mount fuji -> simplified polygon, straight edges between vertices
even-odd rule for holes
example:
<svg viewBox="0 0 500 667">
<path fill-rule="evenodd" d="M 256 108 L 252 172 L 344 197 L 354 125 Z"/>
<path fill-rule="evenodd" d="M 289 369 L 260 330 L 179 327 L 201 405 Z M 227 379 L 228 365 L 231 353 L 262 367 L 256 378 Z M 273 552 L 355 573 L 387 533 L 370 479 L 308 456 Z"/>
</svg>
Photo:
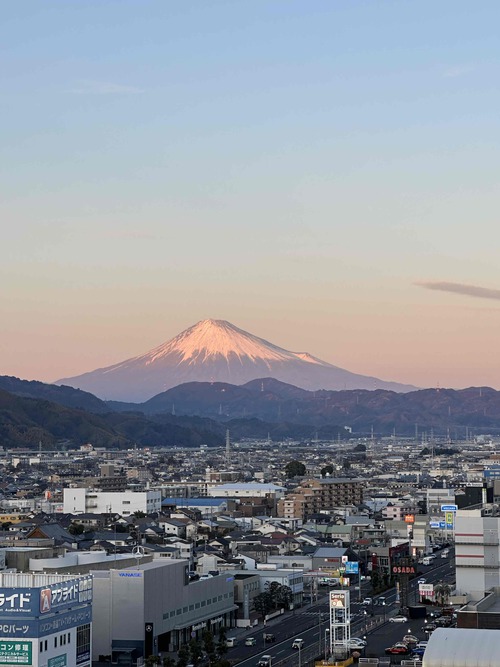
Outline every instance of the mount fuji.
<svg viewBox="0 0 500 667">
<path fill-rule="evenodd" d="M 352 373 L 307 354 L 290 352 L 252 334 L 246 332 L 226 321 L 206 319 L 187 329 L 169 341 L 144 354 L 105 368 L 99 369 L 77 376 L 58 380 L 55 384 L 64 384 L 93 393 L 102 399 L 140 402 L 180 384 L 191 382 L 223 382 L 240 385 L 259 378 L 271 377 L 307 390 L 384 389 L 399 392 L 413 391 L 415 387 Z"/>
</svg>

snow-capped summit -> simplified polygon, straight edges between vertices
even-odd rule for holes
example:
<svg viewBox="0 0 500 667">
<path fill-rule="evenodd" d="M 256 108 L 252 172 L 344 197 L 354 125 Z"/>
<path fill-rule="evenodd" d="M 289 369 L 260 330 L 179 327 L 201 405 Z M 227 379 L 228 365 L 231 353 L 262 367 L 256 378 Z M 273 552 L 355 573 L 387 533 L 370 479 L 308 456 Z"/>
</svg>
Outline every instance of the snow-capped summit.
<svg viewBox="0 0 500 667">
<path fill-rule="evenodd" d="M 97 370 L 78 376 L 59 380 L 56 384 L 65 384 L 88 391 L 104 399 L 130 401 L 144 401 L 161 392 L 186 382 L 226 382 L 239 385 L 258 378 L 271 377 L 305 389 L 388 389 L 401 392 L 413 390 L 414 387 L 354 374 L 305 353 L 290 352 L 243 330 L 224 320 L 207 319 L 199 322 L 165 343 L 144 354 L 106 368 Z"/>
</svg>

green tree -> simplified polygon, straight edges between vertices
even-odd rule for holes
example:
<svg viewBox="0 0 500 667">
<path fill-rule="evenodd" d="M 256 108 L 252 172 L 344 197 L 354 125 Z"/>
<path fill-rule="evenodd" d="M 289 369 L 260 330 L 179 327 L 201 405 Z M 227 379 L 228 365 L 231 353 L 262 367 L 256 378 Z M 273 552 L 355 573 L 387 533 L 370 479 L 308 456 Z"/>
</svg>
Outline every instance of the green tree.
<svg viewBox="0 0 500 667">
<path fill-rule="evenodd" d="M 259 594 L 253 598 L 253 602 L 254 608 L 260 615 L 263 618 L 272 610 L 273 606 L 273 599 L 272 594 L 268 591 Z"/>
<path fill-rule="evenodd" d="M 217 653 L 219 660 L 227 653 L 228 649 L 226 642 L 226 638 L 227 634 L 225 626 L 221 626 L 219 630 L 219 634 L 218 641 L 216 648 Z"/>
<path fill-rule="evenodd" d="M 84 526 L 80 524 L 76 523 L 71 523 L 68 529 L 68 532 L 72 535 L 81 535 L 84 531 Z"/>
<path fill-rule="evenodd" d="M 189 649 L 187 645 L 184 644 L 180 646 L 177 654 L 178 658 L 177 663 L 177 667 L 187 667 L 189 660 L 190 654 Z"/>
<path fill-rule="evenodd" d="M 139 510 L 138 510 L 132 514 L 136 518 L 145 518 L 146 516 L 147 515 L 143 512 Z"/>
<path fill-rule="evenodd" d="M 175 660 L 170 656 L 164 656 L 162 660 L 162 667 L 175 667 Z"/>
<path fill-rule="evenodd" d="M 214 637 L 212 633 L 207 629 L 203 633 L 202 638 L 204 651 L 205 651 L 208 657 L 211 666 L 217 660 L 217 655 Z"/>
<path fill-rule="evenodd" d="M 189 643 L 189 647 L 191 662 L 195 667 L 197 666 L 203 654 L 202 646 L 200 642 L 193 638 Z"/>
<path fill-rule="evenodd" d="M 434 587 L 434 591 L 437 603 L 441 606 L 445 606 L 448 602 L 451 592 L 451 588 L 449 584 L 443 581 L 439 581 Z"/>
<path fill-rule="evenodd" d="M 146 667 L 154 667 L 157 665 L 161 664 L 161 658 L 157 655 L 150 655 L 145 659 L 144 663 Z"/>
<path fill-rule="evenodd" d="M 327 465 L 320 470 L 322 477 L 325 477 L 327 474 L 332 475 L 334 470 L 332 465 L 330 464 Z"/>
<path fill-rule="evenodd" d="M 285 467 L 285 473 L 287 478 L 291 478 L 300 476 L 304 476 L 306 472 L 306 466 L 298 460 L 291 460 Z"/>
</svg>

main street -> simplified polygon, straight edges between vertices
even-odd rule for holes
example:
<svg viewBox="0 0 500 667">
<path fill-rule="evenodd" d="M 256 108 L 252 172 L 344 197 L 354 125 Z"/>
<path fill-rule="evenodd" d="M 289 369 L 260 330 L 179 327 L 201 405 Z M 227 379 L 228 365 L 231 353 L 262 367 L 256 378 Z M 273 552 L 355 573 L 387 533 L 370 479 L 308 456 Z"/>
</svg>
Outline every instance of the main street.
<svg viewBox="0 0 500 667">
<path fill-rule="evenodd" d="M 255 667 L 263 654 L 272 655 L 273 667 L 279 664 L 294 667 L 304 664 L 311 659 L 325 654 L 325 639 L 328 644 L 329 617 L 328 592 L 322 593 L 317 601 L 304 607 L 297 609 L 269 622 L 265 628 L 260 624 L 258 629 L 241 635 L 237 647 L 228 650 L 227 658 L 241 667 Z M 368 645 L 363 655 L 370 656 L 383 656 L 385 648 L 402 639 L 409 630 L 420 639 L 426 638 L 423 632 L 424 619 L 415 619 L 405 623 L 390 623 L 389 618 L 395 615 L 397 611 L 395 587 L 373 597 L 373 604 L 368 607 L 361 604 L 360 599 L 368 596 L 369 582 L 363 582 L 361 591 L 351 589 L 351 637 L 367 637 Z M 453 554 L 444 560 L 438 555 L 431 566 L 420 566 L 420 574 L 410 581 L 409 605 L 418 603 L 418 579 L 424 577 L 427 583 L 435 583 L 439 581 L 454 582 L 455 570 Z M 298 650 L 292 648 L 292 643 L 295 638 L 303 638 L 304 646 L 299 655 Z M 276 642 L 264 644 L 263 633 L 273 633 Z M 244 646 L 244 640 L 248 637 L 255 637 L 256 646 Z M 385 598 L 385 605 L 380 604 Z"/>
</svg>

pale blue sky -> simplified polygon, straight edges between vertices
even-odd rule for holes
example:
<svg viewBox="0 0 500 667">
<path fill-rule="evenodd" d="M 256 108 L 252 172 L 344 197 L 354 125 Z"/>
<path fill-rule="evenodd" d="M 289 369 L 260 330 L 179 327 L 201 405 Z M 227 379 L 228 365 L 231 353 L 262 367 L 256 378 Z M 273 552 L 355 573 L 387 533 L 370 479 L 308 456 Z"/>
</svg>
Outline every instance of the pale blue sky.
<svg viewBox="0 0 500 667">
<path fill-rule="evenodd" d="M 204 317 L 223 318 L 289 349 L 307 351 L 350 370 L 421 385 L 464 386 L 477 383 L 500 386 L 496 348 L 500 309 L 494 301 L 468 296 L 468 285 L 500 289 L 498 265 L 499 81 L 499 2 L 346 0 L 313 1 L 25 0 L 3 4 L 1 33 L 2 213 L 3 260 L 0 266 L 0 373 L 48 380 L 93 369 L 143 352 Z M 415 283 L 440 281 L 462 284 L 462 294 L 419 288 Z"/>
</svg>

